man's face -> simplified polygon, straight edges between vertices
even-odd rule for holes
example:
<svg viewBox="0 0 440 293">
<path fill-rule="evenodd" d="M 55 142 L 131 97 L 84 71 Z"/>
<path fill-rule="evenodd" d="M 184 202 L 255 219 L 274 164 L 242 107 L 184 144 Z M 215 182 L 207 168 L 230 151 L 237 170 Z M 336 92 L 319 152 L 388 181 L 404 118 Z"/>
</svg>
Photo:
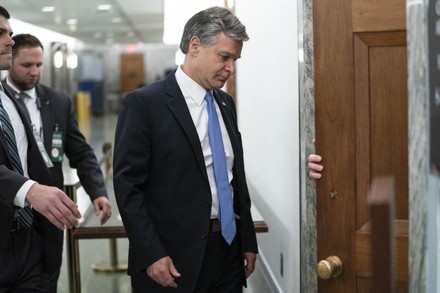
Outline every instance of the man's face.
<svg viewBox="0 0 440 293">
<path fill-rule="evenodd" d="M 222 88 L 230 76 L 235 73 L 236 69 L 235 61 L 240 57 L 243 44 L 241 41 L 237 41 L 221 32 L 217 38 L 217 42 L 213 45 L 209 47 L 198 46 L 198 49 L 194 51 L 197 55 L 194 66 L 192 68 L 194 71 L 193 79 L 206 89 L 217 89 Z"/>
<path fill-rule="evenodd" d="M 17 53 L 14 57 L 12 61 L 12 65 L 9 71 L 9 77 L 13 84 L 18 87 L 21 91 L 28 90 L 34 88 L 39 81 L 42 75 L 43 69 L 43 60 L 44 56 L 43 51 L 41 47 L 20 47 Z"/>
<path fill-rule="evenodd" d="M 12 30 L 8 19 L 7 19 L 3 16 L 0 15 L 0 70 L 5 70 L 9 69 L 11 65 L 12 53 L 12 46 L 14 45 L 14 41 L 11 38 L 12 34 Z"/>
</svg>

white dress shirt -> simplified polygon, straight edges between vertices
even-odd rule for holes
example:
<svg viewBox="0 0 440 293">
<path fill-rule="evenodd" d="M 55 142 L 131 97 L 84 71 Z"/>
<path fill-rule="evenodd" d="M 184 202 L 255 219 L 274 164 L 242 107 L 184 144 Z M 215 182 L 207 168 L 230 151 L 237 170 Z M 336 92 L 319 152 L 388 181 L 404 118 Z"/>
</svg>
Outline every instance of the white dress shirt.
<svg viewBox="0 0 440 293">
<path fill-rule="evenodd" d="M 6 95 L 3 91 L 3 89 L 0 84 L 0 96 L 3 106 L 8 114 L 10 120 L 13 127 L 21 163 L 23 168 L 24 176 L 29 178 L 27 161 L 28 141 L 23 123 L 15 106 L 13 102 Z M 31 180 L 27 180 L 18 191 L 14 200 L 14 205 L 21 207 L 25 206 L 25 198 L 27 193 L 30 188 L 36 181 Z"/>
<path fill-rule="evenodd" d="M 211 218 L 218 218 L 219 203 L 212 161 L 212 154 L 209 140 L 208 129 L 208 113 L 205 98 L 206 90 L 184 73 L 180 66 L 179 66 L 175 74 L 177 82 L 182 92 L 198 134 L 204 158 L 212 195 L 212 199 Z M 230 139 L 219 108 L 215 101 L 215 105 L 221 129 L 227 164 L 229 183 L 230 181 L 231 192 L 233 195 L 233 190 L 231 184 L 233 177 L 233 173 L 234 155 Z"/>
</svg>

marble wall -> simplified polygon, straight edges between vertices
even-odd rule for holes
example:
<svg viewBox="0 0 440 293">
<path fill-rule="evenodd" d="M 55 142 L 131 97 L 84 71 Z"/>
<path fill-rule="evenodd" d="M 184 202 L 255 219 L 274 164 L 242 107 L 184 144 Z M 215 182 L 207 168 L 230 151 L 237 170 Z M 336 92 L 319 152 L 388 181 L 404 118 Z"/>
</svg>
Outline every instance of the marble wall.
<svg viewBox="0 0 440 293">
<path fill-rule="evenodd" d="M 408 55 L 408 71 L 409 143 L 409 195 L 410 223 L 409 236 L 410 240 L 409 247 L 409 292 L 420 293 L 427 292 L 426 268 L 427 264 L 427 257 L 426 253 L 427 245 L 427 210 L 428 176 L 429 172 L 428 159 L 429 150 L 427 142 L 428 140 L 428 123 L 429 115 L 427 86 L 426 82 L 427 78 L 427 34 L 426 3 L 422 0 L 407 0 L 407 33 Z"/>
<path fill-rule="evenodd" d="M 314 111 L 314 74 L 313 51 L 313 26 L 312 17 L 313 13 L 312 8 L 313 0 L 301 0 L 298 8 L 299 16 L 299 58 L 300 118 L 301 162 L 302 166 L 306 166 L 307 162 L 307 155 L 314 152 L 314 148 L 312 142 L 315 136 Z M 301 278 L 301 292 L 317 292 L 316 263 L 317 265 L 316 246 L 316 192 L 314 183 L 308 176 L 306 167 L 301 169 L 306 171 L 301 173 Z"/>
</svg>

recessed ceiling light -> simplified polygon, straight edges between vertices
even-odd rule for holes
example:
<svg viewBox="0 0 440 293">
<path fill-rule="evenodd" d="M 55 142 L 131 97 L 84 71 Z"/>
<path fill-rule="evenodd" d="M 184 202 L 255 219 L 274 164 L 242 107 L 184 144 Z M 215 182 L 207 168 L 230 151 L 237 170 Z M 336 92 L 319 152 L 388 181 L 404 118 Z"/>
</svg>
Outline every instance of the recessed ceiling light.
<svg viewBox="0 0 440 293">
<path fill-rule="evenodd" d="M 55 11 L 55 7 L 53 6 L 46 6 L 42 8 L 42 12 L 51 12 Z"/>
<path fill-rule="evenodd" d="M 122 22 L 122 18 L 118 17 L 115 17 L 111 19 L 112 23 L 121 23 Z"/>
<path fill-rule="evenodd" d="M 108 4 L 100 4 L 102 5 L 98 5 L 97 9 L 102 11 L 106 11 L 111 9 L 112 6 Z"/>
</svg>

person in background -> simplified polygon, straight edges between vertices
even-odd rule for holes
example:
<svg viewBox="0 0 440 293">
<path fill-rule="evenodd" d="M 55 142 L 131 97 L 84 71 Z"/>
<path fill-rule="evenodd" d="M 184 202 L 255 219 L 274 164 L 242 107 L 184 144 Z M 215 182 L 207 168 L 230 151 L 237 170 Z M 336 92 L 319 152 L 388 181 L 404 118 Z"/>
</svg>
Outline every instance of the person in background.
<svg viewBox="0 0 440 293">
<path fill-rule="evenodd" d="M 59 231 L 76 226 L 81 215 L 75 203 L 61 190 L 53 186 L 52 178 L 48 168 L 51 164 L 44 149 L 38 149 L 37 139 L 33 134 L 28 118 L 22 107 L 18 97 L 9 86 L 0 83 L 0 212 L 0 292 L 43 292 L 42 265 L 42 221 L 50 221 Z M 13 41 L 11 37 L 13 33 L 9 22 L 10 14 L 4 7 L 0 6 L 0 70 L 7 70 L 11 67 Z"/>
<path fill-rule="evenodd" d="M 64 94 L 40 83 L 43 72 L 43 61 L 44 57 L 43 46 L 37 37 L 29 34 L 19 34 L 12 37 L 15 44 L 12 49 L 12 65 L 9 70 L 6 82 L 10 87 L 18 93 L 25 104 L 35 131 L 42 140 L 52 163 L 53 167 L 49 169 L 54 181 L 54 185 L 62 190 L 64 181 L 62 167 L 65 154 L 69 160 L 70 166 L 76 169 L 80 182 L 92 201 L 96 215 L 101 214 L 101 224 L 105 223 L 111 216 L 111 207 L 107 195 L 103 174 L 93 150 L 79 130 L 70 98 Z M 63 239 L 63 232 L 49 222 L 45 220 L 43 243 L 43 266 L 46 292 L 56 292 L 62 259 Z"/>
<path fill-rule="evenodd" d="M 257 249 L 256 235 L 250 210 L 251 204 L 245 176 L 241 138 L 237 125 L 236 110 L 232 97 L 221 90 L 230 76 L 236 72 L 236 62 L 241 56 L 243 42 L 249 39 L 244 25 L 227 8 L 211 7 L 192 16 L 185 25 L 180 47 L 185 56 L 184 63 L 162 80 L 145 86 L 130 93 L 124 98 L 115 133 L 114 168 L 114 186 L 116 199 L 129 240 L 129 264 L 128 273 L 135 291 L 148 293 L 163 292 L 224 292 L 233 293 L 240 292 L 255 268 Z"/>
</svg>

